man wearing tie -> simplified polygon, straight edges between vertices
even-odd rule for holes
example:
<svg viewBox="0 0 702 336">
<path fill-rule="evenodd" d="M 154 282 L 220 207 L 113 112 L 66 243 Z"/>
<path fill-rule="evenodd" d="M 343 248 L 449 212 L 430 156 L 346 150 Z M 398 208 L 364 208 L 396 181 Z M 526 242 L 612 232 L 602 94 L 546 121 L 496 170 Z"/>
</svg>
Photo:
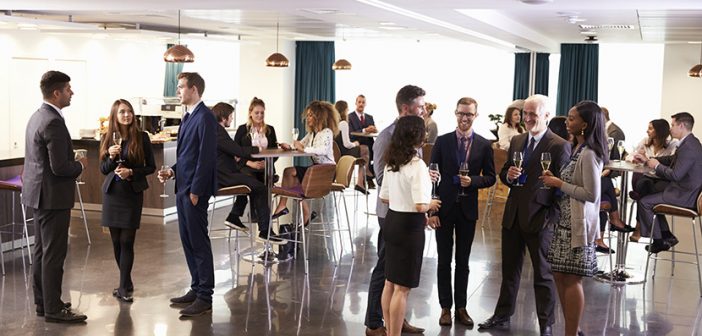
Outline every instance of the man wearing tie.
<svg viewBox="0 0 702 336">
<path fill-rule="evenodd" d="M 173 304 L 189 304 L 179 313 L 184 316 L 196 316 L 211 313 L 214 284 L 214 270 L 211 244 L 208 234 L 207 210 L 209 199 L 217 191 L 217 124 L 214 115 L 201 99 L 206 84 L 199 74 L 184 72 L 178 75 L 177 94 L 186 111 L 180 125 L 177 143 L 176 162 L 168 172 L 159 171 L 159 178 L 162 182 L 175 175 L 176 181 L 176 203 L 180 235 L 191 278 L 190 290 L 184 295 L 170 300 Z"/>
<path fill-rule="evenodd" d="M 87 158 L 75 162 L 71 137 L 66 126 L 62 109 L 69 106 L 73 92 L 71 88 L 69 76 L 59 71 L 48 71 L 41 77 L 40 86 L 44 102 L 28 121 L 25 136 L 25 155 L 22 177 L 23 185 L 21 197 L 22 204 L 34 210 L 35 244 L 33 260 L 33 290 L 37 316 L 44 316 L 47 322 L 68 323 L 84 322 L 88 317 L 70 310 L 70 303 L 61 302 L 61 294 L 64 262 L 67 252 L 68 237 L 71 209 L 74 205 L 75 180 L 87 166 Z"/>
<path fill-rule="evenodd" d="M 555 287 L 550 265 L 546 258 L 553 234 L 553 228 L 559 216 L 554 195 L 556 188 L 543 189 L 543 183 L 538 179 L 543 173 L 540 161 L 541 154 L 548 152 L 552 159 L 549 169 L 555 176 L 560 176 L 560 169 L 568 163 L 571 150 L 568 142 L 556 135 L 546 127 L 550 114 L 548 98 L 542 95 L 533 95 L 526 100 L 523 109 L 525 125 L 528 131 L 512 138 L 508 152 L 508 158 L 500 173 L 500 180 L 511 189 L 505 205 L 502 226 L 502 280 L 499 297 L 493 316 L 479 325 L 479 331 L 490 329 L 509 329 L 511 317 L 515 311 L 525 249 L 528 249 L 533 268 L 536 314 L 539 322 L 541 335 L 552 335 L 551 325 L 554 323 Z M 514 152 L 521 152 L 524 157 L 520 167 L 514 164 Z"/>
<path fill-rule="evenodd" d="M 439 212 L 440 225 L 436 229 L 436 236 L 438 257 L 437 278 L 439 301 L 442 309 L 439 324 L 446 327 L 452 325 L 451 309 L 454 304 L 456 321 L 471 328 L 474 323 L 466 310 L 470 252 L 475 232 L 475 226 L 478 215 L 478 189 L 491 187 L 496 181 L 492 147 L 490 141 L 472 131 L 472 123 L 478 116 L 477 103 L 473 98 L 465 97 L 458 101 L 455 113 L 457 122 L 456 130 L 438 137 L 433 148 L 430 163 L 438 163 L 441 178 L 437 193 L 443 204 Z M 453 291 L 451 284 L 451 266 L 455 240 L 456 266 Z M 463 163 L 468 163 L 469 172 L 465 175 L 459 173 Z"/>
<path fill-rule="evenodd" d="M 366 103 L 366 99 L 364 95 L 359 95 L 356 99 L 355 106 L 356 104 L 356 110 L 348 115 L 349 128 L 350 132 L 373 133 L 377 132 L 374 121 L 372 116 L 364 112 Z M 365 145 L 369 148 L 369 158 L 373 161 L 373 149 L 374 141 L 372 137 L 355 136 L 351 135 L 351 141 L 358 141 L 360 144 Z M 368 185 L 372 189 L 374 185 L 371 177 L 367 177 Z M 372 163 L 369 163 L 368 167 L 372 175 L 374 171 Z"/>
</svg>

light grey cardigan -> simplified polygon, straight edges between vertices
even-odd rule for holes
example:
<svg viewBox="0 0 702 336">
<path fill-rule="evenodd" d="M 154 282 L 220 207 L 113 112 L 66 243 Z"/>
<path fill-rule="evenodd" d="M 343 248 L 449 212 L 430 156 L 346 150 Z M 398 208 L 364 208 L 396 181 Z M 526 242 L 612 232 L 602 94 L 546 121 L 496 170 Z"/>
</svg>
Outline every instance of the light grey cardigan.
<svg viewBox="0 0 702 336">
<path fill-rule="evenodd" d="M 571 183 L 564 182 L 560 189 L 561 191 L 570 196 L 571 216 L 571 248 L 587 246 L 599 237 L 599 217 L 601 186 L 601 174 L 603 167 L 603 163 L 590 148 L 584 146 L 576 163 Z"/>
</svg>

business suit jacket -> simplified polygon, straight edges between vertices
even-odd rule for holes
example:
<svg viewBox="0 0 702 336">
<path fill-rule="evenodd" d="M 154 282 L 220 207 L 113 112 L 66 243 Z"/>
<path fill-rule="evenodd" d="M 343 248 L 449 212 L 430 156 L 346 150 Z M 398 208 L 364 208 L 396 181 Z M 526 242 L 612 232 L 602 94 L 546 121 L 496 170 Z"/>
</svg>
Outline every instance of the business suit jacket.
<svg viewBox="0 0 702 336">
<path fill-rule="evenodd" d="M 216 131 L 217 123 L 213 114 L 210 109 L 200 102 L 180 126 L 177 143 L 176 163 L 172 168 L 175 173 L 177 192 L 191 193 L 206 198 L 214 195 L 217 189 L 217 138 Z"/>
<path fill-rule="evenodd" d="M 25 157 L 22 178 L 23 182 L 22 203 L 27 206 L 35 209 L 56 210 L 72 209 L 74 205 L 75 181 L 82 171 L 82 165 L 74 159 L 72 141 L 64 120 L 56 109 L 45 103 L 30 117 L 27 125 L 25 137 Z"/>
<path fill-rule="evenodd" d="M 362 132 L 364 128 L 365 128 L 371 125 L 375 125 L 372 115 L 364 113 L 364 123 L 361 122 L 355 110 L 354 112 L 348 114 L 348 118 L 349 128 L 350 132 Z M 351 141 L 359 141 L 359 143 L 371 146 L 373 145 L 373 139 L 368 137 L 359 137 L 351 135 Z"/>
<path fill-rule="evenodd" d="M 156 169 L 153 151 L 149 136 L 146 132 L 142 132 L 140 136 L 142 136 L 142 145 L 144 153 L 144 162 L 131 162 L 126 155 L 121 155 L 125 161 L 123 164 L 124 167 L 132 169 L 133 173 L 128 180 L 132 189 L 136 194 L 149 188 L 146 176 L 154 173 Z M 118 163 L 110 158 L 109 154 L 105 154 L 102 158 L 100 168 L 101 173 L 107 175 L 102 186 L 103 193 L 107 193 L 115 181 L 115 174 L 114 170 L 118 167 Z M 128 148 L 129 142 L 128 138 L 123 144 L 123 148 Z"/>
<path fill-rule="evenodd" d="M 616 146 L 616 142 L 625 140 L 625 135 L 622 129 L 617 125 L 613 123 L 611 123 L 607 129 L 606 129 L 608 137 L 610 137 L 614 138 L 615 142 L 615 146 Z"/>
<path fill-rule="evenodd" d="M 231 186 L 235 180 L 235 174 L 241 174 L 240 163 L 236 161 L 235 157 L 239 157 L 241 162 L 251 158 L 251 154 L 255 154 L 259 152 L 259 148 L 250 146 L 251 139 L 248 140 L 249 146 L 241 146 L 234 140 L 230 137 L 228 132 L 223 126 L 218 124 L 217 127 L 217 173 L 220 187 Z M 238 130 L 242 130 L 240 126 Z M 240 133 L 237 130 L 237 135 Z"/>
<path fill-rule="evenodd" d="M 670 181 L 663 191 L 663 202 L 689 208 L 696 208 L 696 201 L 702 187 L 702 159 L 702 146 L 698 138 L 697 139 L 691 132 L 679 145 L 674 155 L 659 157 L 657 159 L 660 163 L 656 168 L 656 175 Z"/>
<path fill-rule="evenodd" d="M 433 147 L 430 162 L 437 163 L 442 177 L 437 192 L 443 204 L 438 214 L 442 217 L 447 216 L 455 205 L 461 204 L 463 213 L 467 219 L 478 220 L 478 189 L 492 186 L 496 181 L 494 162 L 494 156 L 490 141 L 474 132 L 468 159 L 471 181 L 471 185 L 464 190 L 467 196 L 457 197 L 461 189 L 460 184 L 455 177 L 459 174 L 458 142 L 455 130 L 438 137 Z"/>
<path fill-rule="evenodd" d="M 528 162 L 523 163 L 523 174 L 527 174 L 526 183 L 520 187 L 511 187 L 505 207 L 502 226 L 508 230 L 516 223 L 524 232 L 537 232 L 549 224 L 555 224 L 558 219 L 558 210 L 554 203 L 555 188 L 547 189 L 541 189 L 543 183 L 537 178 L 543 174 L 540 162 L 541 153 L 550 152 L 552 160 L 549 170 L 556 176 L 560 176 L 560 169 L 569 162 L 571 149 L 569 143 L 555 134 L 548 128 L 542 138 L 534 149 Z M 509 167 L 514 166 L 513 153 L 525 150 L 529 137 L 529 132 L 514 136 L 510 143 L 507 160 L 500 173 L 500 178 L 504 184 L 511 186 L 517 181 L 508 181 L 507 174 Z"/>
</svg>

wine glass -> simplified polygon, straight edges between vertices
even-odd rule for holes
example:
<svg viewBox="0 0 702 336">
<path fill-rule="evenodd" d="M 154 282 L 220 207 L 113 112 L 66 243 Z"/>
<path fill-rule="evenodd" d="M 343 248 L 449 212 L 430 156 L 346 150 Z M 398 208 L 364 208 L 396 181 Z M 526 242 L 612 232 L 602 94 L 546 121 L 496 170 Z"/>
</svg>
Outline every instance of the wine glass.
<svg viewBox="0 0 702 336">
<path fill-rule="evenodd" d="M 513 153 L 513 159 L 514 165 L 518 168 L 522 168 L 523 158 L 523 153 L 519 151 Z M 524 186 L 522 185 L 524 184 L 520 183 L 521 174 L 520 176 L 517 180 L 513 185 L 514 186 Z"/>
<path fill-rule="evenodd" d="M 123 139 L 120 133 L 116 131 L 112 134 L 114 144 L 120 146 L 120 153 L 118 153 L 116 163 L 121 164 L 125 161 L 121 159 L 121 147 Z"/>
<path fill-rule="evenodd" d="M 74 159 L 77 161 L 82 159 L 86 157 L 87 155 L 87 150 L 85 149 L 75 149 L 74 152 Z M 85 184 L 85 183 L 82 179 L 82 171 L 81 174 L 77 177 L 76 182 L 76 183 L 80 185 Z"/>
<path fill-rule="evenodd" d="M 607 138 L 608 149 L 610 152 L 610 154 L 614 146 L 615 142 L 614 138 L 610 137 Z"/>
<path fill-rule="evenodd" d="M 541 165 L 544 172 L 545 172 L 549 169 L 551 162 L 551 156 L 549 152 L 545 152 L 541 154 Z M 541 187 L 541 189 L 550 189 L 550 187 L 544 185 L 544 186 Z"/>
<path fill-rule="evenodd" d="M 468 163 L 464 161 L 464 162 L 461 163 L 459 167 L 459 175 L 462 176 L 468 176 L 470 171 L 469 172 L 469 167 Z M 461 189 L 458 195 L 461 196 L 467 196 L 467 194 L 465 192 L 465 188 L 461 187 Z"/>
<path fill-rule="evenodd" d="M 438 177 L 436 181 L 432 183 L 432 199 L 437 199 L 439 198 L 437 193 L 439 182 L 440 184 L 441 178 L 439 170 L 439 166 L 438 163 L 430 163 L 429 167 L 428 167 L 430 172 L 434 172 Z"/>
<path fill-rule="evenodd" d="M 299 134 L 299 129 L 297 128 L 293 128 L 292 131 L 292 141 L 293 143 L 298 140 Z"/>
<path fill-rule="evenodd" d="M 625 142 L 622 140 L 621 140 L 617 142 L 617 147 L 620 159 L 618 160 L 621 164 L 625 151 Z"/>
<path fill-rule="evenodd" d="M 159 175 L 165 175 L 169 174 L 170 168 L 168 165 L 162 165 L 160 170 L 159 171 Z M 166 193 L 166 186 L 167 180 L 164 180 L 163 185 L 163 193 L 159 195 L 162 198 L 166 198 L 170 196 L 167 194 Z"/>
</svg>

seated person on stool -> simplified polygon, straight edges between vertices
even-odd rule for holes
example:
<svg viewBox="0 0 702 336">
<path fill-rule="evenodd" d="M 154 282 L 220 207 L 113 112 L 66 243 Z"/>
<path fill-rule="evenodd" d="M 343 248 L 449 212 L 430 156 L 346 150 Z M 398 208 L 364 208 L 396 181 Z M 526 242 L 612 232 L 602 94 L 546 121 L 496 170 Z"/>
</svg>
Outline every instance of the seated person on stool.
<svg viewBox="0 0 702 336">
<path fill-rule="evenodd" d="M 702 146 L 699 140 L 692 133 L 694 122 L 692 115 L 686 112 L 681 112 L 672 116 L 670 132 L 672 137 L 680 140 L 678 150 L 672 156 L 662 156 L 655 159 L 649 159 L 646 154 L 638 153 L 634 156 L 634 163 L 644 163 L 649 167 L 655 170 L 656 176 L 668 181 L 662 192 L 650 194 L 643 197 L 638 201 L 637 219 L 641 225 L 641 235 L 646 237 L 650 234 L 653 239 L 653 243 L 645 248 L 651 253 L 657 253 L 668 250 L 677 244 L 678 240 L 670 231 L 665 216 L 658 216 L 656 230 L 651 233 L 653 222 L 653 206 L 664 203 L 693 209 L 696 205 L 696 200 L 702 185 L 702 162 L 699 158 L 702 154 Z"/>
<path fill-rule="evenodd" d="M 259 147 L 241 147 L 231 138 L 225 128 L 231 125 L 234 107 L 226 103 L 219 102 L 212 109 L 219 124 L 217 131 L 217 153 L 218 188 L 222 188 L 237 185 L 247 185 L 251 190 L 252 207 L 256 207 L 258 216 L 259 232 L 259 240 L 267 240 L 270 220 L 270 209 L 267 197 L 267 190 L 265 185 L 255 177 L 241 173 L 235 157 L 246 157 L 259 152 Z M 243 207 L 238 207 L 236 202 L 224 223 L 234 230 L 248 231 L 247 227 L 242 223 L 239 217 L 243 214 Z M 279 238 L 271 228 L 270 244 L 283 244 L 287 242 Z"/>
</svg>

